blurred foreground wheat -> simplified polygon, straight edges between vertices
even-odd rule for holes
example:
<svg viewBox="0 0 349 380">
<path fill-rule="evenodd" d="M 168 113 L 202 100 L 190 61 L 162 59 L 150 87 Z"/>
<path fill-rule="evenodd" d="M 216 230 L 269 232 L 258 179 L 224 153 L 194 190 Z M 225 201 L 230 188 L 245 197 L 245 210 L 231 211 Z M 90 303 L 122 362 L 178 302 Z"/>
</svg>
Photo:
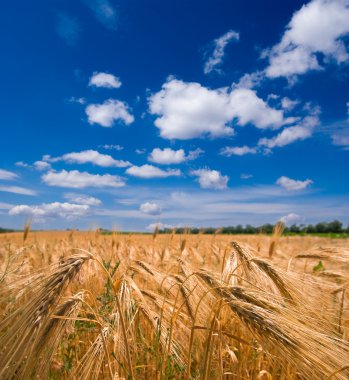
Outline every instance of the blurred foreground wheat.
<svg viewBox="0 0 349 380">
<path fill-rule="evenodd" d="M 104 236 L 99 233 L 28 233 L 25 237 L 14 234 L 0 236 L 0 379 L 6 379 L 305 379 L 349 379 L 349 346 L 348 342 L 349 316 L 348 304 L 349 258 L 348 242 L 311 238 L 280 238 L 282 230 L 278 227 L 271 238 L 263 235 L 247 237 L 188 235 L 118 235 Z"/>
</svg>

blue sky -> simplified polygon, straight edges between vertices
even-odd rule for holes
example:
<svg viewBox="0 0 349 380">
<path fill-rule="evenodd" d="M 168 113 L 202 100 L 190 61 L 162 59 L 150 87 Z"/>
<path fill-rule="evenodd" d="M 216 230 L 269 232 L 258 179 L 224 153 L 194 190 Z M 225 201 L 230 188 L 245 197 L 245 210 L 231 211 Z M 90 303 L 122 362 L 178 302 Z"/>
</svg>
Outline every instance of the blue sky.
<svg viewBox="0 0 349 380">
<path fill-rule="evenodd" d="M 115 228 L 123 230 L 151 230 L 157 222 L 162 226 L 212 226 L 273 223 L 280 219 L 288 224 L 327 221 L 337 218 L 347 225 L 349 221 L 348 169 L 349 157 L 349 0 L 275 1 L 206 1 L 66 0 L 26 2 L 22 0 L 2 3 L 0 15 L 2 57 L 0 61 L 1 83 L 0 226 L 19 228 L 29 219 L 35 228 Z"/>
</svg>

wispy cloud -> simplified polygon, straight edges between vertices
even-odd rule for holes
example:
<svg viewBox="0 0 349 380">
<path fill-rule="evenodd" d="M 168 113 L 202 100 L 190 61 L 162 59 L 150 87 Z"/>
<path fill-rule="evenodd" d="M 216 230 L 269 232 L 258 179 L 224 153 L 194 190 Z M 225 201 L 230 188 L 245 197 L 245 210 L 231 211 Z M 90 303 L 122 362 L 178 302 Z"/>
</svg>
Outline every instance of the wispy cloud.
<svg viewBox="0 0 349 380">
<path fill-rule="evenodd" d="M 37 195 L 37 192 L 33 190 L 22 187 L 16 186 L 0 186 L 0 191 L 3 192 L 7 192 L 16 194 L 33 196 Z"/>
<path fill-rule="evenodd" d="M 67 45 L 71 46 L 75 45 L 78 41 L 81 30 L 79 23 L 76 18 L 73 17 L 64 12 L 58 12 L 56 18 L 56 30 L 58 35 L 64 40 Z"/>
<path fill-rule="evenodd" d="M 115 8 L 110 1 L 106 0 L 82 0 L 89 8 L 93 13 L 96 19 L 105 27 L 110 30 L 117 30 L 119 23 L 119 13 Z"/>
<path fill-rule="evenodd" d="M 90 196 L 85 194 L 67 193 L 65 195 L 64 193 L 64 198 L 68 200 L 69 202 L 77 204 L 92 206 L 98 206 L 102 204 L 101 200 L 95 197 Z"/>
<path fill-rule="evenodd" d="M 225 225 L 250 224 L 259 225 L 265 223 L 274 223 L 284 216 L 294 213 L 303 216 L 306 223 L 313 223 L 322 220 L 331 220 L 338 218 L 346 222 L 349 210 L 348 205 L 348 196 L 331 196 L 318 193 L 317 195 L 302 191 L 288 191 L 276 185 L 250 185 L 252 186 L 232 187 L 223 191 L 196 189 L 180 189 L 174 191 L 166 187 L 154 189 L 147 187 L 129 187 L 118 190 L 118 197 L 115 207 L 95 210 L 97 214 L 111 220 L 117 218 L 130 229 L 144 229 L 146 225 L 145 220 L 150 220 L 155 217 L 149 214 L 139 213 L 138 205 L 149 201 L 164 206 L 161 214 L 158 218 L 160 223 L 175 225 L 212 226 L 217 227 Z"/>
<path fill-rule="evenodd" d="M 1 169 L 0 170 L 0 180 L 12 180 L 17 178 L 19 176 L 15 173 L 7 170 Z"/>
<path fill-rule="evenodd" d="M 234 41 L 239 41 L 239 33 L 230 29 L 229 31 L 220 37 L 214 40 L 214 49 L 212 53 L 207 60 L 204 66 L 204 71 L 206 75 L 214 70 L 217 70 L 217 66 L 221 64 L 223 60 L 225 52 L 225 48 L 229 42 Z"/>
<path fill-rule="evenodd" d="M 257 153 L 257 149 L 254 147 L 249 147 L 245 145 L 246 146 L 236 147 L 231 147 L 227 146 L 223 148 L 220 150 L 220 154 L 227 157 L 231 157 L 233 155 L 242 156 L 248 154 L 255 154 Z"/>
</svg>

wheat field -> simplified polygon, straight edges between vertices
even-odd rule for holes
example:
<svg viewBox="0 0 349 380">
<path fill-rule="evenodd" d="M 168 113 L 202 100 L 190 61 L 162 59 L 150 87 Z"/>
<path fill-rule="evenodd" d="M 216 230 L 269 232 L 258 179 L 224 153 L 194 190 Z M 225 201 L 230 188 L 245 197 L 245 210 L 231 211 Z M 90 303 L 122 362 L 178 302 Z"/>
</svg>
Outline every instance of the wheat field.
<svg viewBox="0 0 349 380">
<path fill-rule="evenodd" d="M 88 232 L 29 232 L 0 235 L 0 379 L 257 379 L 261 380 L 280 379 L 349 379 L 349 315 L 348 302 L 349 258 L 348 239 L 333 239 L 310 237 L 282 237 L 282 228 L 277 226 L 273 236 L 259 235 L 249 236 L 156 234 L 152 235 L 120 234 L 103 235 L 100 231 Z"/>
</svg>

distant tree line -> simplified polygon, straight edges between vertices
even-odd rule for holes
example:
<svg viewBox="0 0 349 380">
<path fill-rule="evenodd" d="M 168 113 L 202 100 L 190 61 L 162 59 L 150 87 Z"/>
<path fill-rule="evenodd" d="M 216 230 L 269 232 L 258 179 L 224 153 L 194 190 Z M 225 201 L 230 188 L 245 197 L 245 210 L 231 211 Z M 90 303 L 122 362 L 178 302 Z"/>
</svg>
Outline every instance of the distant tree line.
<svg viewBox="0 0 349 380">
<path fill-rule="evenodd" d="M 2 233 L 15 232 L 15 230 L 11 229 L 1 228 L 0 226 L 0 233 Z"/>
<path fill-rule="evenodd" d="M 159 233 L 172 233 L 173 231 L 177 234 L 189 233 L 194 234 L 213 234 L 217 233 L 222 234 L 254 234 L 261 233 L 270 234 L 273 232 L 274 224 L 266 224 L 256 227 L 248 224 L 244 226 L 242 225 L 230 226 L 218 228 L 206 227 L 208 228 L 200 228 L 182 227 L 171 229 L 168 228 L 160 230 Z M 285 226 L 284 233 L 295 233 L 297 234 L 302 233 L 306 234 L 307 233 L 349 233 L 349 226 L 344 228 L 342 223 L 337 220 L 330 222 L 322 222 L 315 224 L 311 224 L 307 225 L 303 224 L 299 225 L 294 224 L 289 227 Z"/>
</svg>

